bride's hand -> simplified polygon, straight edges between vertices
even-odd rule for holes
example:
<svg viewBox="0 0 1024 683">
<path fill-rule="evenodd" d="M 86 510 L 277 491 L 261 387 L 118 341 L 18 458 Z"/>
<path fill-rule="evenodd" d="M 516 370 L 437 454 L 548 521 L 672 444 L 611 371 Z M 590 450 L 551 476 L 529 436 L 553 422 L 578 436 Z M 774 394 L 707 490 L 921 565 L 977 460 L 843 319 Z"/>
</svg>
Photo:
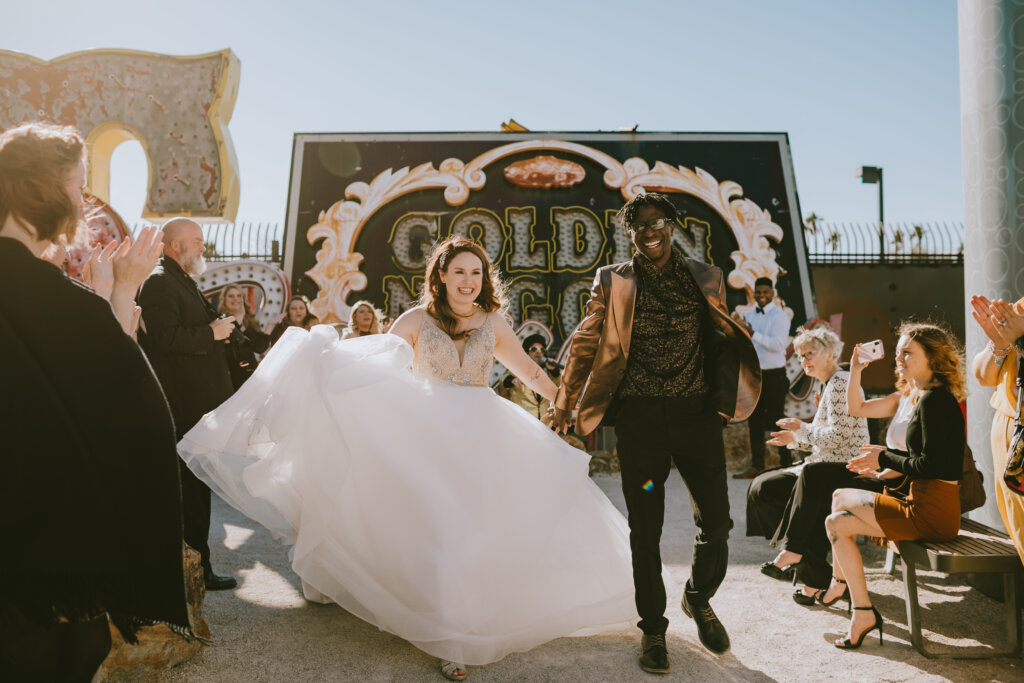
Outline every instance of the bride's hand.
<svg viewBox="0 0 1024 683">
<path fill-rule="evenodd" d="M 558 434 L 566 434 L 572 425 L 572 416 L 571 411 L 567 411 L 556 408 L 553 406 L 548 410 L 552 415 L 552 427 Z"/>
</svg>

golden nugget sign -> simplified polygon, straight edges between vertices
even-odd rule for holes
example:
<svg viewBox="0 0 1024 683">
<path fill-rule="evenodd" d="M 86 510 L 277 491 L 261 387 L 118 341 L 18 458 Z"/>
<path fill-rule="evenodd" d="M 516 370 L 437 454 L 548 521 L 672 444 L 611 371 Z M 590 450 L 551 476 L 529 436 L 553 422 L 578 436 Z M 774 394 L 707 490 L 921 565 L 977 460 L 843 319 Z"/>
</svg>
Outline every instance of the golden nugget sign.
<svg viewBox="0 0 1024 683">
<path fill-rule="evenodd" d="M 626 200 L 645 190 L 667 192 L 682 212 L 676 243 L 689 257 L 719 265 L 727 272 L 729 306 L 750 304 L 755 279 L 767 276 L 777 283 L 780 297 L 802 322 L 812 301 L 786 135 L 612 134 L 561 134 L 505 133 L 477 134 L 296 135 L 287 229 L 286 268 L 296 288 L 311 297 L 321 319 L 344 320 L 354 300 L 369 297 L 394 317 L 414 302 L 431 243 L 453 234 L 468 236 L 483 245 L 510 283 L 511 313 L 519 320 L 530 318 L 545 322 L 563 339 L 579 322 L 596 268 L 630 258 L 631 244 L 613 215 Z"/>
<path fill-rule="evenodd" d="M 22 53 L 0 50 L 0 130 L 31 121 L 44 120 L 77 127 L 89 143 L 88 192 L 109 203 L 109 168 L 111 153 L 121 142 L 136 138 L 145 150 L 149 166 L 148 192 L 143 216 L 153 218 L 185 215 L 206 220 L 234 220 L 239 200 L 237 164 L 227 127 L 237 94 L 240 66 L 238 59 L 230 50 L 184 57 L 125 50 L 87 50 L 44 61 Z"/>
</svg>

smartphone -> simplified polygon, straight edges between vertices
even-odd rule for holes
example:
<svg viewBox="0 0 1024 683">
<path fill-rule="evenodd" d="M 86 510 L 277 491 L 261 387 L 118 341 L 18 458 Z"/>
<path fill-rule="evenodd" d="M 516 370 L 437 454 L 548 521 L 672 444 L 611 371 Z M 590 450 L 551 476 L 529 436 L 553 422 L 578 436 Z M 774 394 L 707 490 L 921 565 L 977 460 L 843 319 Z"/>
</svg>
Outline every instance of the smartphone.
<svg viewBox="0 0 1024 683">
<path fill-rule="evenodd" d="M 881 340 L 875 340 L 860 345 L 858 353 L 858 362 L 862 363 L 881 359 L 884 355 L 883 344 Z"/>
</svg>

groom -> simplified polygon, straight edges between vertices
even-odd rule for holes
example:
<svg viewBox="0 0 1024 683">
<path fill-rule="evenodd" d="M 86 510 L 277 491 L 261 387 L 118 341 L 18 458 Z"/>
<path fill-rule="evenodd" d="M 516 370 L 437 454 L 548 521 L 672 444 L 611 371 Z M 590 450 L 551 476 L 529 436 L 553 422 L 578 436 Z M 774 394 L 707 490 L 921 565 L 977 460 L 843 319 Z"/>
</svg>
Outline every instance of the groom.
<svg viewBox="0 0 1024 683">
<path fill-rule="evenodd" d="M 690 577 L 682 599 L 682 610 L 696 621 L 701 642 L 714 653 L 727 652 L 730 638 L 708 603 L 726 575 L 730 519 L 722 429 L 728 418 L 745 419 L 756 405 L 761 384 L 757 355 L 745 330 L 730 318 L 725 304 L 723 272 L 718 268 L 687 258 L 670 246 L 678 212 L 665 195 L 647 192 L 629 201 L 617 214 L 637 250 L 631 261 L 600 268 L 596 275 L 585 317 L 568 341 L 570 348 L 562 381 L 553 406 L 555 427 L 563 433 L 572 423 L 572 409 L 579 408 L 575 431 L 585 436 L 600 424 L 614 424 L 629 525 L 636 601 L 643 633 L 639 666 L 649 673 L 668 673 L 670 669 L 665 641 L 668 621 L 665 617 L 666 593 L 661 574 L 660 540 L 664 516 L 664 486 L 673 461 L 689 489 L 697 529 Z"/>
</svg>

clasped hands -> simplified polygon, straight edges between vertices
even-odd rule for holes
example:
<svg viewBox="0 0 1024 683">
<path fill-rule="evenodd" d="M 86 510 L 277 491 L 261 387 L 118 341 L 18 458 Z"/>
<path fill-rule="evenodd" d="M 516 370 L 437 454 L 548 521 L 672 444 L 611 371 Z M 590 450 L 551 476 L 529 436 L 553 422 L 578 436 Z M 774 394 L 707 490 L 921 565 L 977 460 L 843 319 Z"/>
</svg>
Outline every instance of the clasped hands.
<svg viewBox="0 0 1024 683">
<path fill-rule="evenodd" d="M 572 411 L 563 410 L 551 405 L 541 420 L 543 423 L 550 426 L 556 433 L 562 434 L 566 434 L 570 428 L 575 424 L 572 415 Z"/>
</svg>

